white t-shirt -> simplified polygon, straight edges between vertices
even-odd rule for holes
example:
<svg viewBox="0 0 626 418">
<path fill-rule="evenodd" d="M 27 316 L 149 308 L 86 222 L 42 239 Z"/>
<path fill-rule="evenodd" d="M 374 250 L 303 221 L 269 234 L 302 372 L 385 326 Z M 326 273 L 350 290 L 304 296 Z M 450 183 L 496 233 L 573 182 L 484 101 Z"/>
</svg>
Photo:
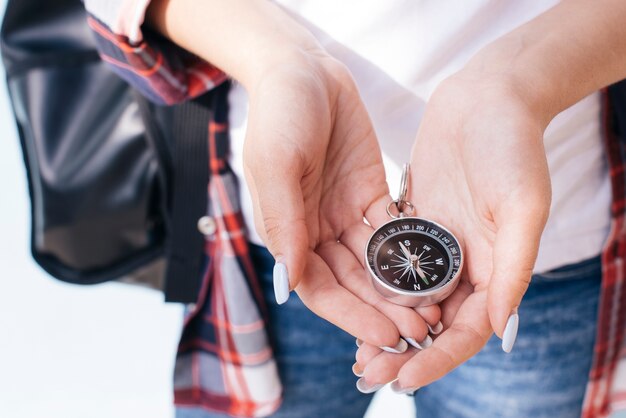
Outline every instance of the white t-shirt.
<svg viewBox="0 0 626 418">
<path fill-rule="evenodd" d="M 558 0 L 465 0 L 461 2 L 386 0 L 278 0 L 280 4 L 311 30 L 328 52 L 347 65 L 355 78 L 381 145 L 388 183 L 393 194 L 398 190 L 401 168 L 407 161 L 427 101 L 437 85 L 444 79 L 461 69 L 472 56 L 484 46 L 554 6 Z M 535 272 L 540 272 L 576 262 L 599 254 L 609 231 L 611 190 L 601 135 L 599 93 L 595 93 L 558 115 L 547 128 L 544 141 L 552 181 L 553 197 L 550 216 L 542 238 Z M 242 208 L 252 242 L 263 244 L 254 228 L 252 205 L 243 173 L 242 153 L 247 115 L 247 96 L 242 87 L 235 84 L 230 93 L 230 130 L 232 145 L 232 165 L 240 180 Z"/>
</svg>

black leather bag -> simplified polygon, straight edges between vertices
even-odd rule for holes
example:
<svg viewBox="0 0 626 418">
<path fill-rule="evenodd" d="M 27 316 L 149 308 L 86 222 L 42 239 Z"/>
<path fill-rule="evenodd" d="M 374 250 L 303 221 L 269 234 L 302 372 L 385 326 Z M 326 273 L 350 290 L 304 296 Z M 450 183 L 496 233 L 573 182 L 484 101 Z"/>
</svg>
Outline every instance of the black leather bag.
<svg viewBox="0 0 626 418">
<path fill-rule="evenodd" d="M 100 60 L 80 0 L 9 0 L 1 32 L 2 57 L 7 73 L 7 82 L 27 170 L 32 212 L 32 254 L 37 263 L 53 276 L 64 281 L 80 284 L 92 284 L 120 278 L 139 277 L 142 282 L 171 289 L 169 300 L 193 302 L 198 286 L 203 238 L 191 234 L 197 220 L 206 210 L 206 182 L 209 176 L 206 167 L 206 126 L 201 120 L 210 116 L 210 98 L 177 107 L 157 107 L 149 103 L 117 76 Z M 177 126 L 188 126 L 184 118 L 192 118 L 200 126 L 197 139 L 187 132 L 186 139 L 199 161 L 188 166 L 201 168 L 175 179 L 173 140 Z M 201 196 L 191 201 L 184 220 L 172 212 L 173 183 L 186 184 L 185 176 L 193 178 L 189 189 L 182 192 Z M 190 256 L 176 259 L 186 268 L 177 267 L 176 281 L 162 284 L 164 261 L 170 255 L 172 247 Z M 180 243 L 171 243 L 171 223 L 183 224 Z M 178 160 L 192 155 L 182 142 Z M 195 106 L 196 112 L 189 112 L 188 106 Z"/>
</svg>

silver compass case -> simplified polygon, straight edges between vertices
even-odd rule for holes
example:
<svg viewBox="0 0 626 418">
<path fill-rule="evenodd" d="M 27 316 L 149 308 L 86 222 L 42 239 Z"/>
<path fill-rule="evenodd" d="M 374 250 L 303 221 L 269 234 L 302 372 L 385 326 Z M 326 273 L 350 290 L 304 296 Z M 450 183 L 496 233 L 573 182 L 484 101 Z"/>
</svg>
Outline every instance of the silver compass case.
<svg viewBox="0 0 626 418">
<path fill-rule="evenodd" d="M 457 238 L 448 230 L 440 224 L 426 219 L 415 217 L 402 216 L 391 220 L 377 229 L 370 238 L 365 249 L 365 261 L 375 289 L 392 303 L 409 307 L 419 307 L 437 304 L 453 293 L 459 283 L 464 261 L 462 249 Z"/>
</svg>

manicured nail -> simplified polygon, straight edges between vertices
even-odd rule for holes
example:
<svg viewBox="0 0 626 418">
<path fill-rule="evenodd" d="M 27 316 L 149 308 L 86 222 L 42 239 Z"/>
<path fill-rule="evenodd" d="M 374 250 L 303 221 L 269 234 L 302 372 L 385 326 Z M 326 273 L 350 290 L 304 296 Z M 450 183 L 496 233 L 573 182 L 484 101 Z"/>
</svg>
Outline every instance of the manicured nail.
<svg viewBox="0 0 626 418">
<path fill-rule="evenodd" d="M 354 375 L 358 377 L 362 377 L 363 375 L 363 370 L 360 369 L 358 365 L 358 363 L 354 363 L 352 367 L 352 371 Z"/>
<path fill-rule="evenodd" d="M 403 339 L 401 337 L 398 343 L 397 343 L 395 347 L 389 347 L 387 346 L 379 347 L 383 350 L 387 352 L 399 354 L 399 353 L 403 353 L 407 350 L 408 346 L 407 342 Z"/>
<path fill-rule="evenodd" d="M 283 304 L 288 300 L 289 296 L 289 283 L 287 269 L 284 263 L 276 263 L 273 270 L 273 280 L 275 297 L 277 304 Z"/>
<path fill-rule="evenodd" d="M 356 346 L 359 347 L 361 346 L 363 342 L 362 340 L 357 338 L 356 341 Z"/>
<path fill-rule="evenodd" d="M 434 327 L 432 327 L 429 325 L 428 324 L 428 328 L 431 334 L 436 335 L 437 335 L 442 332 L 443 328 L 443 324 L 439 321 Z"/>
<path fill-rule="evenodd" d="M 519 324 L 519 316 L 516 311 L 509 316 L 506 326 L 504 330 L 502 341 L 502 348 L 505 353 L 510 353 L 513 348 L 517 336 Z"/>
<path fill-rule="evenodd" d="M 369 385 L 365 382 L 364 378 L 359 378 L 356 383 L 356 386 L 358 390 L 362 393 L 367 394 L 372 393 L 380 389 L 385 385 L 383 384 L 379 384 Z"/>
<path fill-rule="evenodd" d="M 426 349 L 427 348 L 431 346 L 433 342 L 432 338 L 428 335 L 427 335 L 425 339 L 423 341 L 419 342 L 412 338 L 404 338 L 410 345 L 420 350 Z"/>
<path fill-rule="evenodd" d="M 396 380 L 392 381 L 390 386 L 393 392 L 399 394 L 405 394 L 412 395 L 420 388 L 418 387 L 410 387 L 404 388 L 400 387 L 399 383 L 397 378 Z"/>
</svg>

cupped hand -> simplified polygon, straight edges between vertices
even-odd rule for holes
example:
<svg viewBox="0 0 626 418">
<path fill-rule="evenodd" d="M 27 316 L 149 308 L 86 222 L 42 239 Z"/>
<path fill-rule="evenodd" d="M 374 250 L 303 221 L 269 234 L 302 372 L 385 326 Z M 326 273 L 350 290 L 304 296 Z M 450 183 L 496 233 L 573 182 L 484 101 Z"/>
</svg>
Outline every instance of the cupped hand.
<svg viewBox="0 0 626 418">
<path fill-rule="evenodd" d="M 277 261 L 274 283 L 278 303 L 284 303 L 293 288 L 312 311 L 358 338 L 379 347 L 386 347 L 391 351 L 404 351 L 408 345 L 399 336 L 406 337 L 408 341 L 419 342 L 427 339 L 428 325 L 437 325 L 440 313 L 438 307 L 418 311 L 386 302 L 373 288 L 362 264 L 365 245 L 374 228 L 387 220 L 385 206 L 390 201 L 380 151 L 373 128 L 353 80 L 346 68 L 321 50 L 309 50 L 297 59 L 277 67 L 260 77 L 259 82 L 249 89 L 250 107 L 244 154 L 245 173 L 253 200 L 256 229 Z"/>
<path fill-rule="evenodd" d="M 410 200 L 416 207 L 418 216 L 433 220 L 447 227 L 459 238 L 464 249 L 465 263 L 462 279 L 456 291 L 441 304 L 444 331 L 428 349 L 392 357 L 367 344 L 360 348 L 357 359 L 369 384 L 383 383 L 398 378 L 393 386 L 398 390 L 413 390 L 440 378 L 478 352 L 494 332 L 503 339 L 503 351 L 511 351 L 517 330 L 517 310 L 530 281 L 542 232 L 549 212 L 551 189 L 543 142 L 546 119 L 524 102 L 515 87 L 475 75 L 461 73 L 443 82 L 430 99 L 412 152 Z"/>
</svg>

